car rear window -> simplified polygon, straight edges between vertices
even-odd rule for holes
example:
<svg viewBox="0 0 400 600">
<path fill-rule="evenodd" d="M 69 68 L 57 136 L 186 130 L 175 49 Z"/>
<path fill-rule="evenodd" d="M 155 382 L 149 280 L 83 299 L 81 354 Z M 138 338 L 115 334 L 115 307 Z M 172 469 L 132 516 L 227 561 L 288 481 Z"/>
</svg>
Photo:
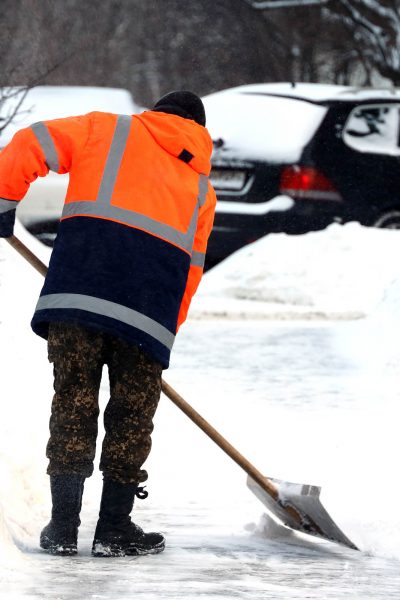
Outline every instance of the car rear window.
<svg viewBox="0 0 400 600">
<path fill-rule="evenodd" d="M 299 160 L 303 148 L 310 140 L 322 121 L 327 111 L 326 107 L 296 99 L 228 92 L 221 92 L 206 96 L 203 100 L 205 105 L 207 117 L 207 127 L 214 140 L 221 139 L 224 143 L 218 151 L 224 157 L 235 159 L 266 160 L 272 163 L 290 163 Z"/>
</svg>

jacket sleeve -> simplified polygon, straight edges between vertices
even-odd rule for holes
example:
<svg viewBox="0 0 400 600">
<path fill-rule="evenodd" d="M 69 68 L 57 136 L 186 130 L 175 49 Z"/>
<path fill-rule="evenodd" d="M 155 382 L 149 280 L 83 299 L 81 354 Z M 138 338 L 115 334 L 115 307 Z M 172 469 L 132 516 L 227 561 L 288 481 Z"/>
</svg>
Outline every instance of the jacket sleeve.
<svg viewBox="0 0 400 600">
<path fill-rule="evenodd" d="M 30 185 L 38 176 L 45 177 L 51 170 L 60 174 L 69 172 L 73 158 L 85 145 L 89 135 L 90 115 L 53 120 L 36 123 L 17 132 L 9 144 L 0 152 L 0 237 L 7 237 L 12 235 L 15 218 L 15 212 L 19 201 L 25 197 Z"/>
<path fill-rule="evenodd" d="M 190 267 L 186 286 L 178 317 L 177 330 L 186 319 L 189 308 L 192 298 L 198 287 L 202 277 L 208 240 L 213 226 L 216 202 L 216 195 L 211 183 L 208 182 L 208 189 L 205 202 L 199 211 L 199 217 L 194 242 Z"/>
</svg>

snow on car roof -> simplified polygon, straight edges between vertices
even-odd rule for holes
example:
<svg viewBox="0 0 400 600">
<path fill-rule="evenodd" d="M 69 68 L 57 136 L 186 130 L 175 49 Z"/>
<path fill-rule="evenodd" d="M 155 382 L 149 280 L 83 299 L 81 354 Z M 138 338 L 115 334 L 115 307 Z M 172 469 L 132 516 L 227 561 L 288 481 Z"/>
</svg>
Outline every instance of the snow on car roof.
<svg viewBox="0 0 400 600">
<path fill-rule="evenodd" d="M 38 86 L 29 90 L 15 118 L 6 128 L 1 137 L 1 145 L 7 143 L 17 130 L 38 121 L 83 114 L 93 111 L 106 111 L 121 114 L 132 114 L 140 110 L 133 100 L 132 96 L 128 90 L 120 88 L 97 87 L 87 86 Z M 16 95 L 0 103 L 0 119 L 6 119 L 22 95 Z M 19 88 L 3 88 L 0 98 L 8 97 L 10 91 L 17 91 Z"/>
<path fill-rule="evenodd" d="M 205 96 L 203 100 L 206 109 L 207 126 L 214 141 L 221 140 L 214 152 L 214 162 L 230 160 L 267 160 L 272 163 L 288 163 L 298 161 L 304 148 L 320 125 L 328 109 L 329 101 L 337 100 L 344 101 L 393 100 L 400 99 L 400 90 L 385 90 L 334 85 L 306 83 L 293 84 L 289 83 L 268 83 L 245 85 L 231 88 Z"/>
<path fill-rule="evenodd" d="M 347 101 L 375 99 L 388 99 L 386 100 L 400 99 L 400 89 L 392 88 L 375 88 L 326 84 L 304 83 L 295 83 L 284 82 L 280 83 L 252 84 L 239 86 L 225 91 L 231 93 L 245 94 L 280 95 L 318 102 L 325 102 L 333 100 Z"/>
<path fill-rule="evenodd" d="M 220 158 L 224 160 L 266 160 L 277 163 L 298 161 L 302 151 L 324 118 L 328 108 L 321 105 L 303 102 L 295 102 L 288 98 L 237 93 L 229 90 L 209 95 L 203 98 L 207 117 L 207 127 L 214 140 L 224 140 L 222 144 L 214 150 L 214 162 Z"/>
</svg>

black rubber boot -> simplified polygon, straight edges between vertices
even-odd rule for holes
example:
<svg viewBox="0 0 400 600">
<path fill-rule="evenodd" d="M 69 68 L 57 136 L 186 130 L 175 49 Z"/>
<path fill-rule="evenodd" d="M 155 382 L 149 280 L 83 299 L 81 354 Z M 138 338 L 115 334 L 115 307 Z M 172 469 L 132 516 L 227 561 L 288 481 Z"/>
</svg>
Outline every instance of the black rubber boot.
<svg viewBox="0 0 400 600">
<path fill-rule="evenodd" d="M 40 547 L 50 553 L 57 555 L 73 555 L 77 554 L 77 546 L 78 528 L 80 524 L 80 515 L 85 478 L 80 475 L 73 474 L 69 475 L 58 475 L 50 476 L 50 483 L 52 499 L 52 516 L 50 522 L 42 531 L 40 537 Z"/>
<path fill-rule="evenodd" d="M 130 516 L 133 507 L 135 495 L 141 498 L 147 497 L 147 492 L 135 484 L 124 484 L 108 479 L 104 479 L 99 518 L 96 529 L 92 549 L 92 555 L 98 557 L 119 557 L 127 555 L 155 554 L 163 551 L 165 547 L 165 538 L 159 533 L 146 533 L 139 527 L 131 521 Z"/>
</svg>

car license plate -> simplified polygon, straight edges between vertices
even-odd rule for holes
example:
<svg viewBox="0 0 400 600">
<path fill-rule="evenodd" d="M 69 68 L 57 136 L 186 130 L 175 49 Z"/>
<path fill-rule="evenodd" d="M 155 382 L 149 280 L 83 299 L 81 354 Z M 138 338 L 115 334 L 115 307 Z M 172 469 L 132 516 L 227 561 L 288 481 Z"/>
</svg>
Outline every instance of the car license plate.
<svg viewBox="0 0 400 600">
<path fill-rule="evenodd" d="M 237 191 L 242 190 L 244 186 L 246 181 L 246 171 L 242 170 L 230 169 L 212 169 L 210 176 L 211 183 L 216 190 L 228 190 Z"/>
</svg>

